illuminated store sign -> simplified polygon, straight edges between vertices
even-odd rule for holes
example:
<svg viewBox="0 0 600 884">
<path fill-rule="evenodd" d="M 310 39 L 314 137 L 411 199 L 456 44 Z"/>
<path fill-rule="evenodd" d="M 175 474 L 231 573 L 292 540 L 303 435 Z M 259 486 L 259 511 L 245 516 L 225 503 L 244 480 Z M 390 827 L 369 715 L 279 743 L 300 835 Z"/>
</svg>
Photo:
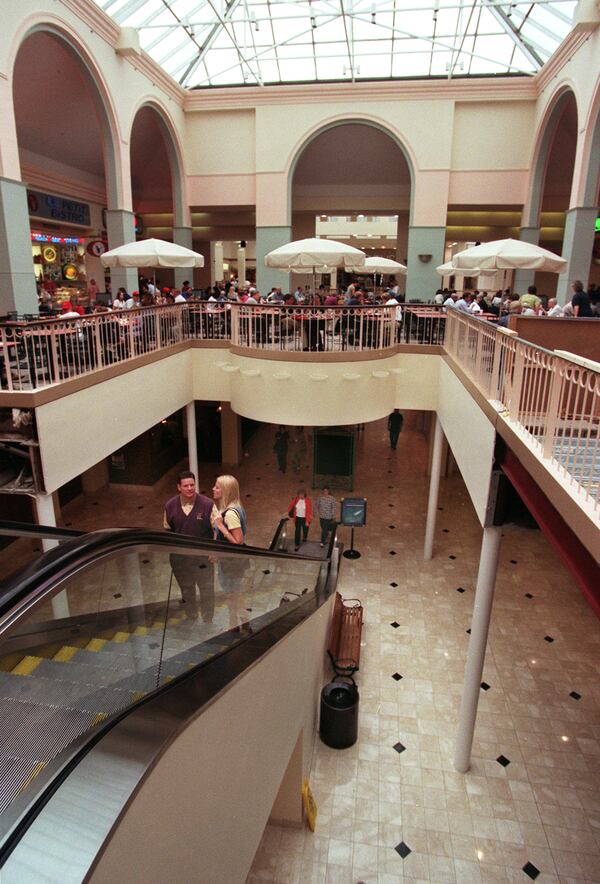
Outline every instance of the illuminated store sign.
<svg viewBox="0 0 600 884">
<path fill-rule="evenodd" d="M 37 191 L 27 190 L 28 207 L 30 215 L 50 220 L 90 227 L 90 209 L 88 204 L 82 203 Z"/>
<path fill-rule="evenodd" d="M 63 237 L 36 232 L 31 232 L 31 238 L 32 242 L 43 243 L 48 243 L 70 245 L 74 245 L 83 244 L 86 240 L 82 237 L 71 237 L 67 236 Z"/>
</svg>

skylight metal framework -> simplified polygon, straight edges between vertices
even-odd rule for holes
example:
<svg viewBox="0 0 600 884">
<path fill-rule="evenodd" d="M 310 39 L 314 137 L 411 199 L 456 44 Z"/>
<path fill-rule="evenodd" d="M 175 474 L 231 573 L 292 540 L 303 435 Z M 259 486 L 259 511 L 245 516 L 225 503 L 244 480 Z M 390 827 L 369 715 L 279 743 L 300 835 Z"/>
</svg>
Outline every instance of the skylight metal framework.
<svg viewBox="0 0 600 884">
<path fill-rule="evenodd" d="M 182 85 L 188 88 L 301 82 L 499 75 L 536 73 L 569 33 L 577 0 L 377 0 L 176 0 L 93 0 L 121 26 L 137 28 L 142 48 Z"/>
</svg>

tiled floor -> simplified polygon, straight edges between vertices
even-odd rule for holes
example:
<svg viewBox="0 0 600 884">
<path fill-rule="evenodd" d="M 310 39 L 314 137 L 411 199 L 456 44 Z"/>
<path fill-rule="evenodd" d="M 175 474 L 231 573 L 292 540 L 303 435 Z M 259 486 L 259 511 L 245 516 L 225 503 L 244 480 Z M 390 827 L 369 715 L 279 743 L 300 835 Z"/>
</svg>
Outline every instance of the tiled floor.
<svg viewBox="0 0 600 884">
<path fill-rule="evenodd" d="M 366 611 L 360 674 L 360 739 L 350 750 L 331 750 L 316 738 L 310 780 L 319 811 L 315 834 L 268 826 L 248 881 L 333 884 L 395 884 L 402 881 L 467 882 L 600 882 L 600 625 L 541 532 L 512 527 L 505 529 L 471 769 L 465 777 L 453 771 L 452 757 L 482 532 L 459 475 L 442 481 L 433 561 L 423 562 L 422 551 L 428 483 L 426 475 L 427 445 L 408 417 L 396 453 L 389 450 L 384 421 L 369 424 L 358 437 L 355 493 L 369 498 L 369 525 L 355 533 L 361 559 L 342 562 L 341 594 L 361 597 Z M 252 440 L 238 472 L 250 526 L 249 543 L 266 544 L 298 485 L 311 482 L 308 468 L 283 476 L 276 471 L 271 428 L 262 428 Z M 153 489 L 110 488 L 66 506 L 62 520 L 83 529 L 119 525 L 160 526 L 164 499 L 174 492 L 173 473 Z M 209 492 L 219 467 L 202 467 L 199 487 Z M 344 528 L 339 537 L 349 544 Z"/>
</svg>

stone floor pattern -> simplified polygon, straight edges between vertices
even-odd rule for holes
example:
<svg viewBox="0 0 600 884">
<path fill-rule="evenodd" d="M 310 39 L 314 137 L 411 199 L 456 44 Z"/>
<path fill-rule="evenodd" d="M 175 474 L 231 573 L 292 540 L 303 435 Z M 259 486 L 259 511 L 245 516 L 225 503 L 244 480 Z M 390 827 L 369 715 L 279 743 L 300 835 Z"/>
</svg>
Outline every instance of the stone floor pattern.
<svg viewBox="0 0 600 884">
<path fill-rule="evenodd" d="M 482 532 L 459 474 L 442 480 L 433 561 L 422 561 L 427 488 L 427 442 L 408 417 L 396 452 L 390 451 L 384 420 L 368 424 L 358 436 L 354 494 L 368 497 L 368 527 L 355 531 L 360 560 L 343 560 L 340 587 L 343 596 L 361 598 L 366 612 L 359 674 L 360 722 L 358 743 L 345 751 L 329 749 L 316 736 L 309 780 L 318 806 L 316 833 L 267 826 L 247 883 L 267 881 L 282 884 L 396 884 L 403 881 L 446 882 L 600 882 L 600 624 L 551 547 L 539 531 L 509 525 L 505 528 L 470 772 L 463 776 L 454 770 L 452 760 Z M 262 427 L 250 441 L 238 473 L 248 517 L 250 544 L 265 545 L 298 486 L 312 481 L 309 465 L 283 476 L 276 471 L 271 427 Z M 77 499 L 64 508 L 62 522 L 83 529 L 121 525 L 161 526 L 162 502 L 175 491 L 173 471 L 152 489 L 113 487 Z M 201 466 L 199 488 L 209 493 L 219 466 Z M 341 528 L 339 538 L 348 546 L 350 532 Z"/>
</svg>

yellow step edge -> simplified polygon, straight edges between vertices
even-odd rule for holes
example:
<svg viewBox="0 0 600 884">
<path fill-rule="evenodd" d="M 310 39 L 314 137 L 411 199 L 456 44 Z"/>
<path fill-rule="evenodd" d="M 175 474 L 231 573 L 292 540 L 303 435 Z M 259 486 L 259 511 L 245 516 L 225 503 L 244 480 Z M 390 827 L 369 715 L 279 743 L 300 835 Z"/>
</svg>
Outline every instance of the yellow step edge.
<svg viewBox="0 0 600 884">
<path fill-rule="evenodd" d="M 122 631 L 118 631 L 113 635 L 111 640 L 116 643 L 123 643 L 127 641 L 130 637 L 130 633 Z"/>
<path fill-rule="evenodd" d="M 133 693 L 132 699 L 131 697 L 133 703 L 140 700 L 144 697 L 146 696 L 146 692 L 140 691 Z"/>
<path fill-rule="evenodd" d="M 23 676 L 28 676 L 36 669 L 45 658 L 27 655 L 11 670 L 12 674 Z"/>
<path fill-rule="evenodd" d="M 146 636 L 149 632 L 149 627 L 143 626 L 137 626 L 133 632 L 133 635 Z"/>
<path fill-rule="evenodd" d="M 92 638 L 85 647 L 85 650 L 92 652 L 97 652 L 101 650 L 107 643 L 107 639 L 96 638 Z"/>
<path fill-rule="evenodd" d="M 54 661 L 61 662 L 66 662 L 70 661 L 73 657 L 80 649 L 76 647 L 70 646 L 65 646 L 61 647 L 52 658 Z"/>
<path fill-rule="evenodd" d="M 92 720 L 91 725 L 92 727 L 97 725 L 108 717 L 108 713 L 102 712 L 101 712 L 96 714 L 96 715 Z"/>
<path fill-rule="evenodd" d="M 27 788 L 27 787 L 32 781 L 46 766 L 48 762 L 38 762 L 33 769 L 26 778 L 19 788 L 19 792 L 21 792 Z"/>
<path fill-rule="evenodd" d="M 155 629 L 162 629 L 164 626 L 164 621 L 160 620 L 157 620 L 152 623 L 150 628 Z"/>
</svg>

